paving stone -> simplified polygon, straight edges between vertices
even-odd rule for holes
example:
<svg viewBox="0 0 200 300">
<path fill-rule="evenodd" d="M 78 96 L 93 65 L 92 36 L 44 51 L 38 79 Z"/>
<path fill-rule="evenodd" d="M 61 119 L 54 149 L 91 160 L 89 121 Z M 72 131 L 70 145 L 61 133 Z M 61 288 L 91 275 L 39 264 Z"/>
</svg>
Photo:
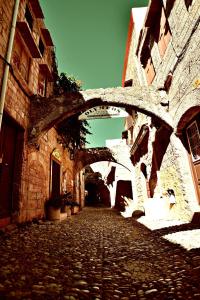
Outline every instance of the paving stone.
<svg viewBox="0 0 200 300">
<path fill-rule="evenodd" d="M 147 295 L 158 292 L 158 290 L 156 289 L 150 289 L 152 290 L 148 290 L 144 293 Z"/>
<path fill-rule="evenodd" d="M 101 208 L 85 208 L 82 213 L 74 217 L 72 222 L 51 223 L 47 222 L 32 224 L 16 229 L 5 236 L 0 236 L 0 299 L 52 300 L 59 299 L 73 300 L 86 299 L 94 300 L 131 299 L 169 299 L 200 299 L 199 263 L 200 259 L 200 250 L 196 249 L 189 251 L 162 239 L 162 231 L 151 231 L 133 219 L 125 219 L 114 210 Z M 166 228 L 164 234 L 168 233 Z M 174 231 L 169 228 L 169 232 Z"/>
</svg>

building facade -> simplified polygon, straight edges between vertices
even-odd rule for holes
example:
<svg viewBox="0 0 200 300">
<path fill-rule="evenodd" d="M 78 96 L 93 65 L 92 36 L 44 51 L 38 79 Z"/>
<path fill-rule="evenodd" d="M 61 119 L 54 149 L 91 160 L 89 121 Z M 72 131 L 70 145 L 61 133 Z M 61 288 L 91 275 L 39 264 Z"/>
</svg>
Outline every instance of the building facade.
<svg viewBox="0 0 200 300">
<path fill-rule="evenodd" d="M 187 219 L 191 217 L 193 211 L 199 211 L 200 195 L 200 108 L 199 58 L 200 54 L 198 37 L 200 32 L 199 18 L 200 6 L 199 1 L 174 0 L 170 1 L 157 1 L 151 0 L 146 8 L 138 8 L 132 9 L 127 44 L 122 83 L 124 87 L 141 85 L 152 86 L 164 97 L 160 104 L 166 112 L 168 112 L 173 123 L 173 132 L 169 131 L 154 118 L 132 111 L 126 122 L 127 140 L 132 146 L 130 154 L 135 167 L 137 192 L 135 196 L 139 206 L 145 206 L 145 199 L 165 196 L 167 190 L 172 190 L 175 195 L 176 202 L 170 213 L 174 216 Z M 139 23 L 138 19 L 143 21 Z"/>
<path fill-rule="evenodd" d="M 10 38 L 15 6 L 17 1 L 12 0 L 4 1 L 0 0 L 0 7 L 0 86 L 2 95 L 2 86 L 5 81 L 5 72 L 6 66 L 9 66 L 9 70 L 6 88 L 5 101 L 3 108 L 3 118 L 1 130 L 0 145 L 0 227 L 13 222 L 23 222 L 44 216 L 44 204 L 47 199 L 58 195 L 66 190 L 74 193 L 77 201 L 81 201 L 83 193 L 78 182 L 83 183 L 82 175 L 78 174 L 74 174 L 74 161 L 70 159 L 68 151 L 62 147 L 62 144 L 58 143 L 58 134 L 54 126 L 41 135 L 37 143 L 29 143 L 29 130 L 32 116 L 31 105 L 35 95 L 42 97 L 46 97 L 47 101 L 43 109 L 48 109 L 48 99 L 53 93 L 53 86 L 54 82 L 53 72 L 55 64 L 54 57 L 55 59 L 54 46 L 50 34 L 44 23 L 44 16 L 38 0 L 20 0 L 16 13 L 17 17 L 10 62 L 7 61 L 8 53 L 8 47 Z"/>
</svg>

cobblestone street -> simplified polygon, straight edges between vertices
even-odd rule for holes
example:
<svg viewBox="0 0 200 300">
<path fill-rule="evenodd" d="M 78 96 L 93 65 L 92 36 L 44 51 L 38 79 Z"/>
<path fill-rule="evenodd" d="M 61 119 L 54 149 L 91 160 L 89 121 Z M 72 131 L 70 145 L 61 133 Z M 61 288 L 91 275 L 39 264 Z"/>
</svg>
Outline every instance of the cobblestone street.
<svg viewBox="0 0 200 300">
<path fill-rule="evenodd" d="M 11 232 L 1 233 L 0 242 L 0 299 L 55 299 L 68 299 L 72 300 L 79 299 L 119 299 L 123 300 L 134 299 L 200 299 L 200 249 L 188 251 L 163 239 L 163 235 L 170 232 L 170 228 L 159 230 L 151 231 L 133 219 L 124 219 L 114 210 L 99 208 L 85 208 L 80 214 L 72 217 L 65 221 L 55 224 L 48 222 L 42 222 L 21 226 Z M 182 225 L 186 231 L 191 225 Z"/>
</svg>

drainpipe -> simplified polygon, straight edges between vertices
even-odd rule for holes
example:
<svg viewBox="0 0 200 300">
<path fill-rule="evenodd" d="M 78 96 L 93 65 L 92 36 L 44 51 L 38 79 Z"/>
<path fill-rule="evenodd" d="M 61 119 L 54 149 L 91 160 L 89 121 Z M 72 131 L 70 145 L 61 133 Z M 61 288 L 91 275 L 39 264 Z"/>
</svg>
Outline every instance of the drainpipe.
<svg viewBox="0 0 200 300">
<path fill-rule="evenodd" d="M 0 132 L 1 130 L 2 122 L 4 106 L 6 93 L 7 89 L 7 85 L 9 72 L 11 58 L 13 45 L 15 32 L 17 19 L 19 6 L 20 0 L 16 0 L 15 3 L 13 13 L 12 23 L 11 27 L 9 40 L 8 44 L 8 48 L 6 56 L 6 63 L 3 77 L 1 93 L 0 98 Z"/>
</svg>

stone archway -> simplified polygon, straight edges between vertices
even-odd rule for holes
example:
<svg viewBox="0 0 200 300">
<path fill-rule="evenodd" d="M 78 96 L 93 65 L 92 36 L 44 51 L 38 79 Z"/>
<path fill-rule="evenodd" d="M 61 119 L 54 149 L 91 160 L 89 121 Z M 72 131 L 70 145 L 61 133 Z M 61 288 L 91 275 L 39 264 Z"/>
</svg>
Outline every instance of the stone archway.
<svg viewBox="0 0 200 300">
<path fill-rule="evenodd" d="M 138 86 L 136 87 L 129 87 L 125 88 L 121 87 L 113 88 L 101 89 L 87 90 L 74 93 L 70 93 L 64 94 L 58 97 L 45 98 L 39 97 L 34 97 L 31 102 L 31 122 L 29 130 L 29 137 L 30 141 L 37 139 L 42 133 L 74 114 L 85 111 L 88 109 L 98 105 L 105 105 L 131 108 L 150 116 L 154 117 L 159 120 L 168 127 L 172 128 L 172 121 L 170 116 L 160 104 L 163 100 L 159 92 L 151 87 L 142 87 Z"/>
<path fill-rule="evenodd" d="M 194 106 L 189 108 L 185 111 L 184 112 L 181 117 L 175 125 L 175 131 L 178 136 L 181 136 L 183 132 L 184 129 L 189 122 L 199 113 L 200 113 L 200 103 L 199 106 Z"/>
<path fill-rule="evenodd" d="M 96 162 L 107 161 L 113 162 L 118 164 L 124 167 L 129 171 L 130 171 L 130 165 L 129 161 L 125 161 L 121 159 L 120 154 L 121 150 L 120 148 L 117 152 L 116 149 L 112 149 L 112 150 L 106 147 L 100 147 L 98 148 L 90 148 L 86 149 L 78 150 L 75 155 L 75 164 L 74 168 L 77 173 L 87 166 L 92 164 Z"/>
<path fill-rule="evenodd" d="M 104 186 L 104 192 L 106 192 L 109 194 L 110 204 L 112 208 L 115 204 L 116 198 L 116 194 L 118 181 L 120 180 L 124 183 L 124 180 L 129 180 L 132 190 L 133 188 L 134 176 L 134 171 L 133 173 L 134 167 L 130 159 L 130 152 L 129 154 L 130 148 L 125 144 L 118 144 L 109 148 L 105 147 L 99 148 L 92 148 L 80 150 L 76 152 L 75 157 L 75 170 L 77 173 L 87 166 L 91 165 L 98 162 L 112 162 L 107 168 L 111 168 L 109 173 L 104 177 L 104 183 L 101 187 L 97 185 L 96 191 L 101 188 L 102 193 L 102 186 Z M 123 174 L 119 177 L 119 172 L 121 175 L 121 171 Z M 107 170 L 105 165 L 104 171 Z M 116 175 L 114 174 L 116 169 Z M 103 198 L 105 197 L 105 193 L 104 194 Z M 115 165 L 115 167 L 112 166 Z"/>
</svg>

